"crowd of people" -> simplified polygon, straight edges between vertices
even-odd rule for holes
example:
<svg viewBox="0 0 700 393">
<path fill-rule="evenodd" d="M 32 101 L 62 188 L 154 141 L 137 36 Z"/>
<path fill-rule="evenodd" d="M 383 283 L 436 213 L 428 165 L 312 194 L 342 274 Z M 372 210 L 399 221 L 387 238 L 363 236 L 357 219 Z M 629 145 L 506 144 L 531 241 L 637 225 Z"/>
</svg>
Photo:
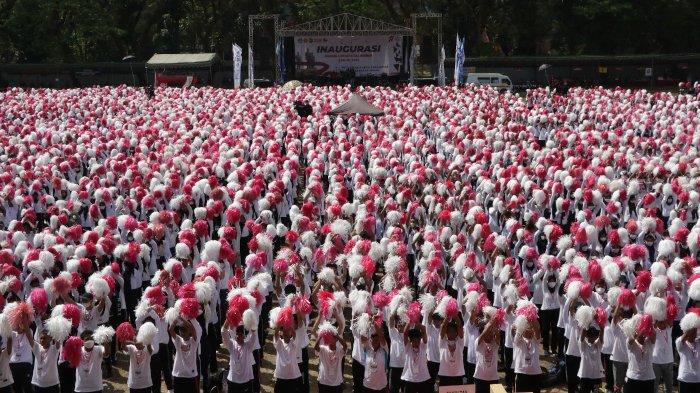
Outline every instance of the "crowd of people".
<svg viewBox="0 0 700 393">
<path fill-rule="evenodd" d="M 542 88 L 520 95 L 473 87 L 358 88 L 353 91 L 385 111 L 384 117 L 330 117 L 325 113 L 351 96 L 351 88 L 303 86 L 290 91 L 279 88 L 232 90 L 208 88 L 159 88 L 152 99 L 141 90 L 122 86 L 64 90 L 8 89 L 0 95 L 0 392 L 98 392 L 111 377 L 117 353 L 128 356 L 128 388 L 134 393 L 208 391 L 219 388 L 217 354 L 230 358 L 223 386 L 230 392 L 260 392 L 264 348 L 274 348 L 274 392 L 404 392 L 433 392 L 440 386 L 474 384 L 477 393 L 488 392 L 490 384 L 501 383 L 514 391 L 540 392 L 543 359 L 565 362 L 567 391 L 586 393 L 601 387 L 610 392 L 700 391 L 700 270 L 699 266 L 700 96 L 613 89 L 570 89 L 564 96 Z M 308 101 L 312 114 L 302 119 L 293 111 L 295 101 Z M 318 379 L 309 379 L 309 358 L 318 358 Z"/>
</svg>

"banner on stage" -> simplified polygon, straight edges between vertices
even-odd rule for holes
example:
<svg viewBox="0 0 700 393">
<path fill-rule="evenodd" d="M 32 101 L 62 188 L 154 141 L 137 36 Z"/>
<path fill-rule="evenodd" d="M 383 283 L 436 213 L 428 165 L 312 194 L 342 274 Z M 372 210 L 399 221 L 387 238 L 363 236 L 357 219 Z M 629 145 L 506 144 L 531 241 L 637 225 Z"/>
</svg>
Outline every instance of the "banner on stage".
<svg viewBox="0 0 700 393">
<path fill-rule="evenodd" d="M 356 76 L 379 75 L 395 75 L 400 73 L 403 56 L 402 37 L 394 35 L 384 36 L 341 36 L 319 37 L 296 37 L 295 42 L 295 61 L 297 73 L 312 75 L 322 75 L 332 73 L 337 73 L 348 70 L 353 70 Z"/>
</svg>

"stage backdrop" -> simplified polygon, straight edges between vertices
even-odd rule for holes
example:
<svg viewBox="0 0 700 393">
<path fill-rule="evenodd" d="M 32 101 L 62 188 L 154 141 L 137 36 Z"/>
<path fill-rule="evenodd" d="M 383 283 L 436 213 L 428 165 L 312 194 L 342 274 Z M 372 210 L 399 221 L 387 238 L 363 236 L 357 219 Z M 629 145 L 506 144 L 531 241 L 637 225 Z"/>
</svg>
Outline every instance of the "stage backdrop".
<svg viewBox="0 0 700 393">
<path fill-rule="evenodd" d="M 295 62 L 297 73 L 302 74 L 320 75 L 339 72 L 352 69 L 357 76 L 375 75 L 394 75 L 399 74 L 403 58 L 402 37 L 389 35 L 387 36 L 338 36 L 316 37 L 296 37 L 295 42 Z"/>
</svg>

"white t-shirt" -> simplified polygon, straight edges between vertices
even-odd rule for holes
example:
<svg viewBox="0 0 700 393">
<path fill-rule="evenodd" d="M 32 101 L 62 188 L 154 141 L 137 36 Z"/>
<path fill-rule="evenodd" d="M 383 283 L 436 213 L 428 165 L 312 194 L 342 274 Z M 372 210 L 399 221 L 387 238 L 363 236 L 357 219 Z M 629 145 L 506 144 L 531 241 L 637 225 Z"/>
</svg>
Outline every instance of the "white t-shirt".
<svg viewBox="0 0 700 393">
<path fill-rule="evenodd" d="M 447 377 L 464 376 L 465 373 L 463 359 L 464 338 L 458 337 L 453 341 L 440 337 L 438 343 L 440 355 L 440 363 L 438 375 Z"/>
<path fill-rule="evenodd" d="M 577 375 L 579 378 L 598 379 L 602 377 L 601 367 L 602 369 L 601 356 L 601 348 L 602 344 L 598 338 L 593 344 L 589 343 L 588 340 L 584 340 L 580 345 L 581 361 Z"/>
<path fill-rule="evenodd" d="M 247 383 L 253 379 L 253 370 L 252 366 L 254 363 L 253 352 L 253 348 L 257 338 L 257 334 L 253 333 L 248 335 L 244 340 L 243 345 L 240 345 L 235 339 L 235 330 L 227 329 L 222 337 L 224 346 L 228 349 L 230 357 L 229 360 L 229 372 L 227 378 L 229 381 L 237 384 Z"/>
<path fill-rule="evenodd" d="M 513 334 L 511 333 L 511 329 L 513 325 L 515 319 L 515 315 L 506 311 L 504 318 L 505 334 L 505 339 L 504 346 L 507 348 L 513 348 Z"/>
<path fill-rule="evenodd" d="M 375 352 L 370 345 L 367 345 L 365 352 L 365 365 L 363 383 L 363 387 L 374 390 L 382 390 L 388 385 L 387 374 L 387 365 L 388 353 L 386 347 L 380 347 Z"/>
<path fill-rule="evenodd" d="M 612 354 L 611 356 L 611 360 L 614 361 L 626 363 L 628 362 L 628 357 L 626 343 L 627 339 L 625 334 L 621 327 L 626 320 L 627 319 L 621 319 L 617 324 L 613 323 L 612 326 L 612 332 L 614 337 Z"/>
<path fill-rule="evenodd" d="M 513 367 L 516 373 L 530 375 L 537 375 L 541 374 L 541 371 L 539 359 L 539 343 L 534 340 L 527 340 L 520 336 L 516 336 L 513 341 Z"/>
<path fill-rule="evenodd" d="M 182 378 L 190 378 L 198 376 L 197 368 L 198 342 L 195 337 L 191 337 L 186 342 L 180 335 L 175 335 L 173 338 L 173 344 L 175 348 L 175 353 L 172 372 L 172 376 Z"/>
<path fill-rule="evenodd" d="M 655 330 L 656 335 L 656 339 L 653 350 L 652 357 L 652 364 L 666 364 L 673 363 L 674 361 L 672 345 L 671 328 L 667 328 L 663 330 Z"/>
<path fill-rule="evenodd" d="M 498 370 L 498 359 L 497 361 L 498 346 L 494 343 L 487 343 L 477 339 L 476 346 L 476 363 L 474 375 L 473 377 L 484 381 L 496 381 L 499 379 Z"/>
<path fill-rule="evenodd" d="M 479 331 L 478 326 L 474 325 L 473 326 L 468 320 L 465 325 L 466 327 L 466 333 L 464 337 L 466 338 L 464 345 L 468 347 L 467 352 L 467 362 L 474 364 L 476 363 L 476 358 L 475 343 L 480 334 Z"/>
<path fill-rule="evenodd" d="M 403 341 L 403 334 L 395 327 L 389 327 L 389 335 L 391 343 L 390 348 L 390 368 L 403 368 L 405 360 L 404 351 L 405 347 Z"/>
<path fill-rule="evenodd" d="M 336 345 L 335 351 L 331 350 L 327 345 L 320 345 L 316 354 L 319 359 L 319 370 L 318 383 L 327 386 L 338 386 L 342 384 L 343 380 L 342 368 L 344 356 L 344 351 L 342 345 Z"/>
<path fill-rule="evenodd" d="M 36 341 L 33 348 L 33 351 L 35 358 L 32 379 L 32 384 L 42 388 L 55 386 L 59 384 L 57 364 L 59 352 L 59 348 L 58 344 L 50 344 L 46 350 Z"/>
<path fill-rule="evenodd" d="M 683 341 L 682 337 L 676 338 L 676 346 L 680 359 L 678 373 L 678 380 L 687 383 L 700 383 L 700 337 L 697 337 L 692 344 Z"/>
<path fill-rule="evenodd" d="M 352 358 L 354 360 L 364 365 L 363 352 L 363 345 L 361 340 L 361 336 L 358 331 L 355 323 L 351 324 L 351 332 L 353 335 Z"/>
<path fill-rule="evenodd" d="M 580 343 L 580 339 L 581 329 L 578 324 L 577 320 L 574 318 L 570 318 L 568 323 L 570 335 L 568 346 L 566 351 L 566 355 L 581 357 Z"/>
<path fill-rule="evenodd" d="M 556 272 L 546 272 L 544 280 L 542 282 L 542 288 L 541 288 L 543 296 L 542 299 L 542 310 L 546 310 L 559 309 L 560 307 L 559 285 L 560 285 L 557 281 L 553 281 L 554 286 L 554 290 L 550 292 L 549 286 L 549 282 L 547 278 L 552 275 L 556 278 Z"/>
<path fill-rule="evenodd" d="M 646 340 L 642 348 L 635 340 L 630 344 L 628 340 L 626 342 L 626 346 L 628 353 L 628 366 L 626 376 L 628 378 L 641 381 L 651 380 L 655 379 L 651 358 L 653 350 L 653 345 L 650 340 Z"/>
<path fill-rule="evenodd" d="M 405 361 L 401 377 L 404 381 L 417 383 L 427 381 L 430 377 L 427 366 L 427 357 L 426 353 L 427 349 L 427 345 L 421 339 L 418 349 L 414 349 L 410 342 L 406 344 L 404 349 L 405 353 Z"/>
<path fill-rule="evenodd" d="M 142 389 L 152 387 L 150 363 L 152 354 L 151 354 L 146 346 L 142 350 L 138 350 L 135 345 L 126 345 L 126 351 L 129 356 L 129 367 L 127 385 L 130 389 Z"/>
<path fill-rule="evenodd" d="M 104 347 L 96 344 L 91 351 L 87 351 L 85 348 L 81 348 L 81 359 L 76 371 L 75 392 L 91 392 L 101 390 L 103 389 L 102 382 L 102 369 L 101 365 L 104 352 Z"/>
<path fill-rule="evenodd" d="M 428 318 L 424 318 L 426 328 L 427 340 L 427 361 L 436 363 L 440 361 L 440 352 L 438 343 L 439 337 L 439 329 L 432 325 L 434 324 L 428 322 Z"/>
<path fill-rule="evenodd" d="M 32 349 L 28 339 L 24 333 L 20 333 L 13 331 L 12 334 L 12 351 L 10 359 L 10 363 L 32 363 Z"/>
<path fill-rule="evenodd" d="M 277 379 L 295 379 L 301 377 L 296 355 L 297 349 L 296 340 L 293 339 L 286 343 L 276 335 L 274 336 L 273 342 L 276 352 L 276 356 L 274 376 Z"/>
<path fill-rule="evenodd" d="M 3 345 L 0 349 L 0 388 L 4 388 L 4 387 L 12 385 L 14 382 L 9 365 L 9 355 L 6 351 L 6 343 L 3 343 Z"/>
</svg>

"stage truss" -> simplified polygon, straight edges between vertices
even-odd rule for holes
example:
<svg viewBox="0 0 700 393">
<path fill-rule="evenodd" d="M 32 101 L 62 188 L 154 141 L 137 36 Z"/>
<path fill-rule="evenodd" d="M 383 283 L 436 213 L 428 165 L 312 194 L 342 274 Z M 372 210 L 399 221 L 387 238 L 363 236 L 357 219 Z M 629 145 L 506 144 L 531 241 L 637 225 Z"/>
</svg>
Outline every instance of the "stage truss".
<svg viewBox="0 0 700 393">
<path fill-rule="evenodd" d="M 360 36 L 383 35 L 398 35 L 411 37 L 411 53 L 415 53 L 417 38 L 417 29 L 418 21 L 422 19 L 433 20 L 437 22 L 438 52 L 442 46 L 442 15 L 437 13 L 417 13 L 411 15 L 411 28 L 348 13 L 344 13 L 336 15 L 283 28 L 281 28 L 278 15 L 249 15 L 248 75 L 252 85 L 254 80 L 253 52 L 254 34 L 254 25 L 261 25 L 263 20 L 273 20 L 275 29 L 275 48 L 277 48 L 280 40 L 284 37 L 317 36 Z M 275 84 L 281 81 L 280 55 L 275 49 Z M 415 80 L 415 71 L 413 66 L 410 66 L 409 81 L 412 85 Z"/>
</svg>

